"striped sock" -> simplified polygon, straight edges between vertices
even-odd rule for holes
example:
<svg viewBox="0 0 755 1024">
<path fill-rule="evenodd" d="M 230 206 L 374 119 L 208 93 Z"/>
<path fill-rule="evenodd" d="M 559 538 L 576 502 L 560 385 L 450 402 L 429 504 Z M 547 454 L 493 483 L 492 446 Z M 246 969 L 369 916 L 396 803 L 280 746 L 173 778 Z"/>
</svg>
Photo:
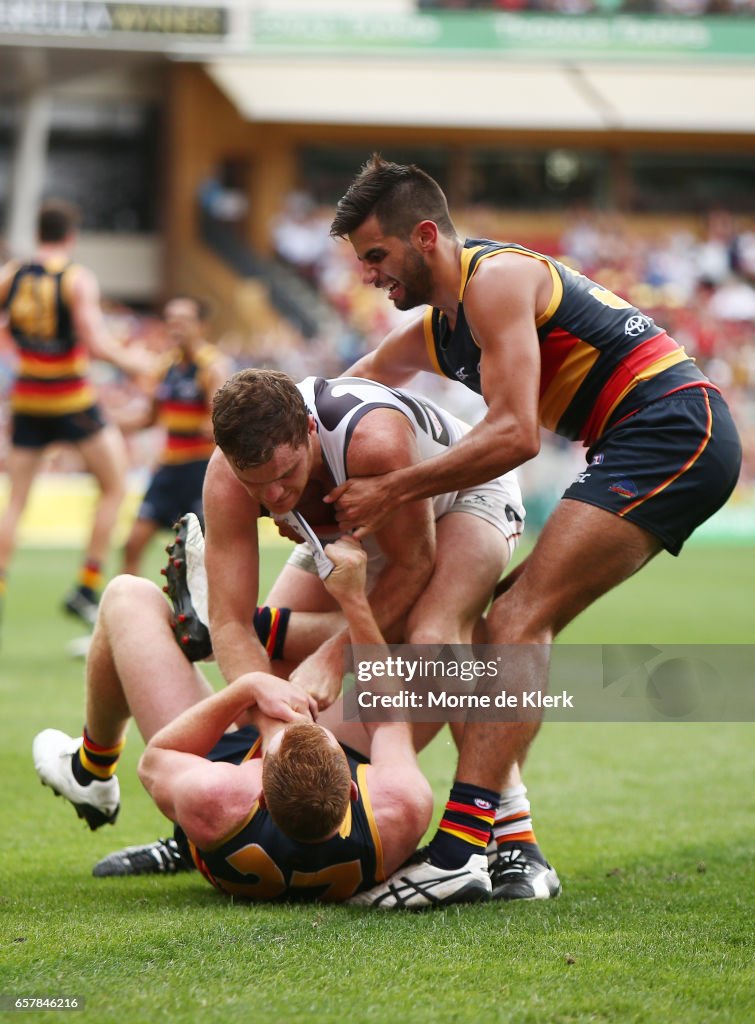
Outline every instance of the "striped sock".
<svg viewBox="0 0 755 1024">
<path fill-rule="evenodd" d="M 273 659 L 282 659 L 285 639 L 291 612 L 290 608 L 280 608 L 265 606 L 258 606 L 254 615 L 253 624 L 259 639 L 265 648 L 269 657 Z"/>
<path fill-rule="evenodd" d="M 77 583 L 78 588 L 88 597 L 95 600 L 97 594 L 102 587 L 103 577 L 101 563 L 92 559 L 88 559 L 84 564 L 79 571 Z"/>
<path fill-rule="evenodd" d="M 473 853 L 484 853 L 490 837 L 499 795 L 494 791 L 464 783 L 455 782 L 452 789 L 436 834 L 428 845 L 428 854 L 433 864 L 446 869 L 462 867 Z"/>
<path fill-rule="evenodd" d="M 537 842 L 533 828 L 529 801 L 527 797 L 527 790 L 524 784 L 520 784 L 504 789 L 501 794 L 500 803 L 493 828 L 493 835 L 497 845 L 509 842 L 525 842 L 535 844 Z"/>
<path fill-rule="evenodd" d="M 86 785 L 95 780 L 105 781 L 111 778 L 115 773 L 120 756 L 125 745 L 125 739 L 111 747 L 103 747 L 93 741 L 84 726 L 82 747 L 73 755 L 72 768 L 74 776 L 80 785 Z"/>
</svg>

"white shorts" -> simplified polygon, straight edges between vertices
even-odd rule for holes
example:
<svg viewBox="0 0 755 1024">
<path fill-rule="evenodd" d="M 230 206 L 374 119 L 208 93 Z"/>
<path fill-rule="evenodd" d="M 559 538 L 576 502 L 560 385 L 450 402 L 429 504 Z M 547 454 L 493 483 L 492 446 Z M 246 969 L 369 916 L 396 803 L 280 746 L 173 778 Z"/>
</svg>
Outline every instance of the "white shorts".
<svg viewBox="0 0 755 1024">
<path fill-rule="evenodd" d="M 525 513 L 520 489 L 514 474 L 510 473 L 489 482 L 458 492 L 456 498 L 436 522 L 451 513 L 466 513 L 487 521 L 502 533 L 508 546 L 508 553 L 504 564 L 508 564 L 523 532 Z M 384 567 L 386 559 L 372 534 L 362 542 L 368 556 L 367 569 L 367 589 L 369 590 Z M 317 575 L 315 563 L 308 546 L 303 543 L 296 546 L 287 560 L 288 564 Z"/>
</svg>

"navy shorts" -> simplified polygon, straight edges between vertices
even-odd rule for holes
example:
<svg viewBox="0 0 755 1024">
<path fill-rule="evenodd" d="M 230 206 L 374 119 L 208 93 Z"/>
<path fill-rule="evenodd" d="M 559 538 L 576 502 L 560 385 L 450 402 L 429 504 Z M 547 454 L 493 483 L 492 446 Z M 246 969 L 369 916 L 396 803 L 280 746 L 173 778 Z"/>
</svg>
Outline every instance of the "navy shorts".
<svg viewBox="0 0 755 1024">
<path fill-rule="evenodd" d="M 98 405 L 93 405 L 84 411 L 56 416 L 38 416 L 16 412 L 12 418 L 12 445 L 19 448 L 40 449 L 57 442 L 80 443 L 95 435 L 106 425 Z"/>
<path fill-rule="evenodd" d="M 174 523 L 184 514 L 194 512 L 202 522 L 202 489 L 208 460 L 198 460 L 181 464 L 161 466 L 152 477 L 138 512 L 138 518 L 154 522 L 167 529 L 171 529 Z"/>
<path fill-rule="evenodd" d="M 741 443 L 727 404 L 717 392 L 703 387 L 692 387 L 674 393 L 649 404 L 609 429 L 587 453 L 587 467 L 566 490 L 563 497 L 591 504 L 635 523 L 656 536 L 671 554 L 678 555 L 684 543 L 695 529 L 717 511 L 730 496 L 738 479 L 742 457 Z"/>
</svg>

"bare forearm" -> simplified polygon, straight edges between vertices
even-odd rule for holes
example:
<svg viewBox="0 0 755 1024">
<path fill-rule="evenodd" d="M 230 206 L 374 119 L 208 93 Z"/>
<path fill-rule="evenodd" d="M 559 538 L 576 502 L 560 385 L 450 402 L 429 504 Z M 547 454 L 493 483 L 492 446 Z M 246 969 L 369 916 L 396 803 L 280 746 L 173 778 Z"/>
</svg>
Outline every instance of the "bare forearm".
<svg viewBox="0 0 755 1024">
<path fill-rule="evenodd" d="M 463 489 L 486 482 L 515 468 L 531 458 L 537 453 L 537 442 L 524 437 L 517 428 L 503 429 L 487 420 L 483 420 L 443 454 L 390 473 L 391 486 L 401 503 Z"/>
<path fill-rule="evenodd" d="M 156 733 L 150 741 L 149 746 L 203 756 L 209 751 L 241 714 L 256 703 L 256 696 L 253 686 L 247 681 L 241 681 L 233 686 L 228 687 L 188 709 Z"/>
<path fill-rule="evenodd" d="M 270 661 L 264 648 L 256 636 L 250 616 L 248 625 L 236 621 L 216 626 L 211 621 L 211 631 L 214 655 L 219 668 L 225 680 L 230 683 L 243 674 L 254 671 L 270 672 Z"/>
<path fill-rule="evenodd" d="M 347 624 L 348 636 L 352 644 L 378 644 L 382 645 L 384 641 L 382 633 L 376 622 L 370 605 L 365 595 L 361 593 L 342 607 Z"/>
</svg>

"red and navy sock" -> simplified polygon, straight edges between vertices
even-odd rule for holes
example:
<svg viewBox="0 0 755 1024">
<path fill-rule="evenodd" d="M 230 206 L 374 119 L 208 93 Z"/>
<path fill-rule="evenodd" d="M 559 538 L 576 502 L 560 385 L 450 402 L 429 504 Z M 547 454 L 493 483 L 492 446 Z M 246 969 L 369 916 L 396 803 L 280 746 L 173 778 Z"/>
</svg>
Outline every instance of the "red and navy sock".
<svg viewBox="0 0 755 1024">
<path fill-rule="evenodd" d="M 427 849 L 431 862 L 444 869 L 454 869 L 463 866 L 473 853 L 484 854 L 490 838 L 499 798 L 498 792 L 465 783 L 455 782 L 436 834 L 431 841 Z"/>
<path fill-rule="evenodd" d="M 258 606 L 254 615 L 253 624 L 259 639 L 265 648 L 270 659 L 282 659 L 286 634 L 291 613 L 291 609 L 265 606 Z"/>
<path fill-rule="evenodd" d="M 84 563 L 79 572 L 77 582 L 77 589 L 89 599 L 93 601 L 97 601 L 97 596 L 103 585 L 103 576 L 101 563 L 93 559 L 89 559 Z"/>
<path fill-rule="evenodd" d="M 94 742 L 84 726 L 82 746 L 74 753 L 72 760 L 72 769 L 75 779 L 81 785 L 87 785 L 93 781 L 108 781 L 115 773 L 119 759 L 125 745 L 125 739 L 110 747 L 104 747 Z"/>
</svg>

